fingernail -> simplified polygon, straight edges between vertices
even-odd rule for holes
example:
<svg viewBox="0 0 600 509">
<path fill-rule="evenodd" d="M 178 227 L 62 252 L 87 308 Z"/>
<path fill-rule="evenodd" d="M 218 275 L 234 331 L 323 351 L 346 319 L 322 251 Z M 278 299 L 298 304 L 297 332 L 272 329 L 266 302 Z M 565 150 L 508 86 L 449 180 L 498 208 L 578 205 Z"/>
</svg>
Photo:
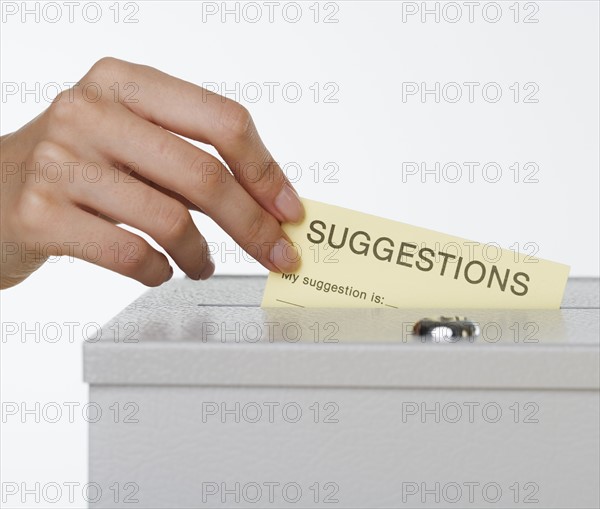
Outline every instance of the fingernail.
<svg viewBox="0 0 600 509">
<path fill-rule="evenodd" d="M 209 278 L 214 274 L 215 270 L 215 265 L 214 260 L 210 254 L 209 256 L 209 260 L 202 270 L 199 277 L 200 280 L 205 280 Z"/>
<path fill-rule="evenodd" d="M 269 260 L 282 272 L 293 272 L 298 269 L 300 260 L 299 252 L 296 247 L 285 239 L 281 237 L 271 249 Z"/>
<path fill-rule="evenodd" d="M 301 221 L 304 216 L 304 209 L 298 195 L 292 187 L 287 183 L 286 183 L 275 199 L 275 206 L 287 222 L 295 223 Z"/>
</svg>

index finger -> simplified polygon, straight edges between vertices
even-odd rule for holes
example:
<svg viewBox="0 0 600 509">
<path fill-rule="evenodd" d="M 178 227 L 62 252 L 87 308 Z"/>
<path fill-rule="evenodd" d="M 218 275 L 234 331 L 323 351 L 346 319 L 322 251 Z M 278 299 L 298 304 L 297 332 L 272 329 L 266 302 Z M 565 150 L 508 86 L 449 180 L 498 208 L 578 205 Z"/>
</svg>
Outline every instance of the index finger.
<svg viewBox="0 0 600 509">
<path fill-rule="evenodd" d="M 238 103 L 191 83 L 169 75 L 154 68 L 110 58 L 99 60 L 89 73 L 108 74 L 117 81 L 133 82 L 139 87 L 131 101 L 119 93 L 119 99 L 122 104 L 138 115 L 173 132 L 215 147 L 239 182 L 259 204 L 281 222 L 299 222 L 304 216 L 304 210 L 297 193 L 265 146 L 247 109 Z"/>
</svg>

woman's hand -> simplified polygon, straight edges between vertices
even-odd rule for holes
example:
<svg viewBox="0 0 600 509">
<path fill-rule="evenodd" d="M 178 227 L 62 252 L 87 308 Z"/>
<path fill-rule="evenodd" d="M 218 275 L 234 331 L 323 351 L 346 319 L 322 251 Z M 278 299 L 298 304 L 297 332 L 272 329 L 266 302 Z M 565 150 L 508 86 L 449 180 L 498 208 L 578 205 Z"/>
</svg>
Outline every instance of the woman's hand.
<svg viewBox="0 0 600 509">
<path fill-rule="evenodd" d="M 207 279 L 216 269 L 209 255 L 207 243 L 194 224 L 188 209 L 200 210 L 213 218 L 239 245 L 271 271 L 296 271 L 300 259 L 281 228 L 280 222 L 298 222 L 305 214 L 299 198 L 260 138 L 248 111 L 240 104 L 149 67 L 105 57 L 96 63 L 75 87 L 61 93 L 46 111 L 17 131 L 0 138 L 2 166 L 1 204 L 2 288 L 13 286 L 29 276 L 50 256 L 66 255 L 84 259 L 154 287 L 169 279 L 173 273 L 166 257 L 137 235 L 115 225 L 122 222 L 149 234 L 191 279 Z M 200 149 L 173 133 L 214 146 L 227 165 Z"/>
</svg>

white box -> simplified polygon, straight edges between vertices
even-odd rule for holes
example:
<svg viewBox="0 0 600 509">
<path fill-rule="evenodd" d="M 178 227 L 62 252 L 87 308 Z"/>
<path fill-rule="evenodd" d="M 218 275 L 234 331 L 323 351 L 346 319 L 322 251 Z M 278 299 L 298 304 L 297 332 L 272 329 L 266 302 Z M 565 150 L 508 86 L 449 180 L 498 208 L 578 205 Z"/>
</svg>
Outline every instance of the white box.
<svg viewBox="0 0 600 509">
<path fill-rule="evenodd" d="M 89 505 L 93 507 L 187 508 L 210 507 L 381 508 L 414 507 L 483 507 L 596 508 L 600 506 L 599 291 L 598 279 L 570 279 L 561 310 L 440 310 L 259 308 L 265 279 L 258 277 L 216 277 L 206 282 L 174 280 L 145 294 L 104 327 L 101 339 L 84 345 L 85 379 L 90 385 L 90 402 L 102 412 L 98 422 L 90 423 L 90 482 L 97 483 L 100 500 Z M 475 340 L 423 340 L 408 333 L 417 319 L 439 315 L 463 315 L 480 324 L 481 336 Z"/>
</svg>

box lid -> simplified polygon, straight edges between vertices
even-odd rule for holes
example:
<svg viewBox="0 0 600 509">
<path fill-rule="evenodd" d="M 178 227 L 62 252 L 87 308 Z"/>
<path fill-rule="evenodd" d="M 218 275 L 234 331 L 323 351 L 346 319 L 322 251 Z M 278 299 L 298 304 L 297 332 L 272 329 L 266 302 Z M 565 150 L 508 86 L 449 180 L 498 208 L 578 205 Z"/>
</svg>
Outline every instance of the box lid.
<svg viewBox="0 0 600 509">
<path fill-rule="evenodd" d="M 345 309 L 259 308 L 266 277 L 222 276 L 201 282 L 184 279 L 173 280 L 144 294 L 103 327 L 99 337 L 86 340 L 84 347 L 84 379 L 91 384 L 133 385 L 270 386 L 320 387 L 558 389 L 599 390 L 600 378 L 599 320 L 600 316 L 599 280 L 591 278 L 569 279 L 561 310 Z M 425 340 L 411 334 L 413 324 L 424 317 L 458 314 L 480 324 L 481 334 L 477 339 Z"/>
</svg>

